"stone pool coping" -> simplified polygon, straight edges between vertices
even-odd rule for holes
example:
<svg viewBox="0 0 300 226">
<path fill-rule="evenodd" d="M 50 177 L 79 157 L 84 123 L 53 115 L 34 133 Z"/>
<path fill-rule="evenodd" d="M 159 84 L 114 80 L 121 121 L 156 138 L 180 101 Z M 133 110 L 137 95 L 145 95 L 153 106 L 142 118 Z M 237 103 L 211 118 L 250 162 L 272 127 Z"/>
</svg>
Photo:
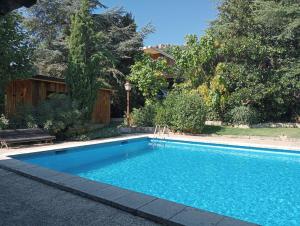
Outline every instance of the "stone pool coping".
<svg viewBox="0 0 300 226">
<path fill-rule="evenodd" d="M 259 148 L 279 149 L 280 150 L 300 151 L 300 143 L 298 142 L 274 141 L 263 138 L 259 139 L 235 138 L 231 138 L 219 136 L 218 137 L 204 136 L 180 135 L 171 134 L 167 135 L 161 136 L 149 134 L 137 135 L 127 135 L 115 138 L 108 138 L 104 139 L 87 141 L 67 142 L 53 144 L 49 145 L 50 144 L 39 146 L 29 146 L 22 148 L 18 148 L 0 149 L 0 160 L 10 158 L 9 156 L 23 154 L 27 154 L 44 152 L 56 150 L 86 146 L 105 143 L 112 142 L 121 141 L 129 139 L 148 138 L 158 138 L 162 139 L 175 140 L 206 143 L 209 144 L 219 144 L 224 145 L 245 146 Z"/>
<path fill-rule="evenodd" d="M 163 139 L 172 140 L 192 142 L 196 142 L 205 143 L 209 145 L 217 144 L 222 145 L 236 146 L 254 148 L 262 148 L 278 150 L 297 151 L 295 152 L 300 151 L 300 143 L 298 142 L 277 141 L 264 138 L 256 139 L 252 138 L 239 138 L 219 136 L 217 137 L 198 136 L 186 135 L 172 135 L 174 134 L 170 135 L 163 136 Z M 147 137 L 152 138 L 157 138 L 161 140 L 162 136 L 158 136 L 150 135 Z"/>
<path fill-rule="evenodd" d="M 157 222 L 168 225 L 206 225 L 229 226 L 249 226 L 258 224 L 250 223 L 200 209 L 194 208 L 174 202 L 121 188 L 107 184 L 86 179 L 77 176 L 55 171 L 31 164 L 10 158 L 13 155 L 49 151 L 68 148 L 82 146 L 86 146 L 79 143 L 71 145 L 63 145 L 59 147 L 55 145 L 24 151 L 18 150 L 0 155 L 0 168 L 10 171 L 57 188 L 66 191 L 97 201 L 128 212 L 141 217 Z M 153 138 L 153 134 L 136 136 L 107 139 L 101 141 L 85 142 L 86 145 L 100 144 L 131 139 L 146 138 Z M 222 144 L 228 144 L 228 142 L 202 141 L 199 137 L 177 136 L 166 137 L 166 139 L 188 141 L 196 141 L 209 144 L 213 143 Z M 236 142 L 229 145 L 236 145 L 267 148 L 291 150 L 299 151 L 298 147 L 289 147 L 255 144 L 238 143 Z"/>
</svg>

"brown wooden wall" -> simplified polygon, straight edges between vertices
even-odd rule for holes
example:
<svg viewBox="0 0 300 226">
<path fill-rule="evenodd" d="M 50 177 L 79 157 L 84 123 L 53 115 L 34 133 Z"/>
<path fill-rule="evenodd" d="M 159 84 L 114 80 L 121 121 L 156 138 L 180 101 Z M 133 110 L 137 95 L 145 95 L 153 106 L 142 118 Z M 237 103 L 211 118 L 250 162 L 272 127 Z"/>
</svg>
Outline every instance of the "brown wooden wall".
<svg viewBox="0 0 300 226">
<path fill-rule="evenodd" d="M 110 110 L 111 102 L 111 90 L 106 90 L 102 89 L 98 91 L 98 92 L 96 101 L 92 115 L 92 121 L 95 123 L 103 123 L 107 124 L 110 123 L 111 115 L 111 108 Z"/>
<path fill-rule="evenodd" d="M 22 80 L 18 81 L 14 81 L 10 82 L 6 89 L 5 102 L 5 110 L 6 114 L 11 115 L 15 113 L 16 111 L 17 106 L 22 105 L 32 105 L 32 91 L 33 85 L 31 80 Z"/>
<path fill-rule="evenodd" d="M 49 95 L 54 93 L 65 94 L 67 93 L 66 85 L 63 83 L 51 82 L 35 80 L 32 80 L 33 84 L 33 105 L 35 106 L 42 101 L 43 101 L 49 97 Z"/>
<path fill-rule="evenodd" d="M 42 101 L 46 99 L 50 94 L 55 93 L 67 93 L 67 89 L 65 83 L 48 81 L 44 81 L 29 79 L 25 80 L 17 80 L 10 82 L 6 89 L 5 107 L 5 111 L 7 115 L 11 115 L 15 113 L 17 106 L 26 104 L 36 106 Z M 110 102 L 111 94 L 111 90 L 101 89 L 98 92 L 97 97 L 92 115 L 92 121 L 96 123 L 102 123 L 106 124 L 110 122 L 110 109 L 111 105 Z"/>
</svg>

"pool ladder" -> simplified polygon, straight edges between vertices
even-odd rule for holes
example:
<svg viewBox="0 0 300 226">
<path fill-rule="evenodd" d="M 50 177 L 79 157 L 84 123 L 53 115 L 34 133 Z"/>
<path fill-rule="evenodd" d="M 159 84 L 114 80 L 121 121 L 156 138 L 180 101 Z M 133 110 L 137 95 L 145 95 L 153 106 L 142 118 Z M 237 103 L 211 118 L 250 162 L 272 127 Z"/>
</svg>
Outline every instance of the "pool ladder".
<svg viewBox="0 0 300 226">
<path fill-rule="evenodd" d="M 168 126 L 164 126 L 163 129 L 160 125 L 156 125 L 153 136 L 154 139 L 160 138 L 160 139 L 165 141 L 166 137 L 165 135 L 167 131 L 167 133 L 168 137 L 170 133 L 169 127 Z M 154 144 L 155 146 L 155 143 Z"/>
<path fill-rule="evenodd" d="M 169 135 L 169 127 L 168 126 L 164 126 L 163 129 L 160 125 L 157 125 L 155 126 L 154 135 L 155 138 L 155 135 L 161 136 L 159 135 L 165 135 L 166 133 L 167 132 L 168 132 L 167 135 Z"/>
</svg>

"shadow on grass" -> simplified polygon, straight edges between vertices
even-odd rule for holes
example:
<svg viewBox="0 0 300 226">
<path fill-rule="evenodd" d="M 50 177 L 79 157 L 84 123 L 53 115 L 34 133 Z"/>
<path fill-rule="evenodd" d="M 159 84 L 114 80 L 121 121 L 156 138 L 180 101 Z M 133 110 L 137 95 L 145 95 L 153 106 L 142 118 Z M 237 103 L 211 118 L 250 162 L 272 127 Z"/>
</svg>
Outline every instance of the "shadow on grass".
<svg viewBox="0 0 300 226">
<path fill-rule="evenodd" d="M 224 129 L 223 127 L 219 126 L 208 126 L 206 125 L 203 130 L 202 133 L 203 134 L 211 135 L 212 134 L 218 134 L 218 133 L 223 131 Z"/>
</svg>

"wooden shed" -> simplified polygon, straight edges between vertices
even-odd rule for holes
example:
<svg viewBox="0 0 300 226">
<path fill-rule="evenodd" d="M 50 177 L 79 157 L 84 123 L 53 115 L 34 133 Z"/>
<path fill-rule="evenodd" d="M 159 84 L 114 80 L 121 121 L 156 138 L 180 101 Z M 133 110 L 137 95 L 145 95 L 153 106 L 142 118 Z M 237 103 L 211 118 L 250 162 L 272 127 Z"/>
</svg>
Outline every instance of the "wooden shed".
<svg viewBox="0 0 300 226">
<path fill-rule="evenodd" d="M 160 58 L 164 58 L 167 62 L 169 66 L 174 66 L 175 63 L 175 59 L 169 54 L 163 51 L 163 50 L 158 47 L 144 47 L 143 49 L 144 53 L 149 54 L 151 58 L 155 60 Z"/>
<path fill-rule="evenodd" d="M 17 106 L 25 104 L 29 105 L 36 106 L 42 101 L 48 98 L 49 95 L 54 93 L 65 94 L 67 93 L 67 88 L 64 79 L 50 77 L 48 76 L 38 75 L 31 78 L 22 80 L 15 80 L 10 82 L 6 88 L 5 97 L 5 111 L 7 115 L 11 115 L 15 113 Z M 111 116 L 110 117 L 111 111 L 111 96 L 112 90 L 108 89 L 99 89 L 98 92 L 97 97 L 92 114 L 92 122 L 97 123 L 106 124 L 110 122 Z"/>
<path fill-rule="evenodd" d="M 166 60 L 168 65 L 172 67 L 173 66 L 176 64 L 175 59 L 169 54 L 163 51 L 163 47 L 162 49 L 161 46 L 151 47 L 151 46 L 149 47 L 144 47 L 143 50 L 144 53 L 149 55 L 153 60 L 158 60 L 156 59 L 162 58 Z M 165 76 L 169 84 L 169 89 L 171 89 L 174 83 L 175 77 L 173 74 L 165 74 Z"/>
</svg>

